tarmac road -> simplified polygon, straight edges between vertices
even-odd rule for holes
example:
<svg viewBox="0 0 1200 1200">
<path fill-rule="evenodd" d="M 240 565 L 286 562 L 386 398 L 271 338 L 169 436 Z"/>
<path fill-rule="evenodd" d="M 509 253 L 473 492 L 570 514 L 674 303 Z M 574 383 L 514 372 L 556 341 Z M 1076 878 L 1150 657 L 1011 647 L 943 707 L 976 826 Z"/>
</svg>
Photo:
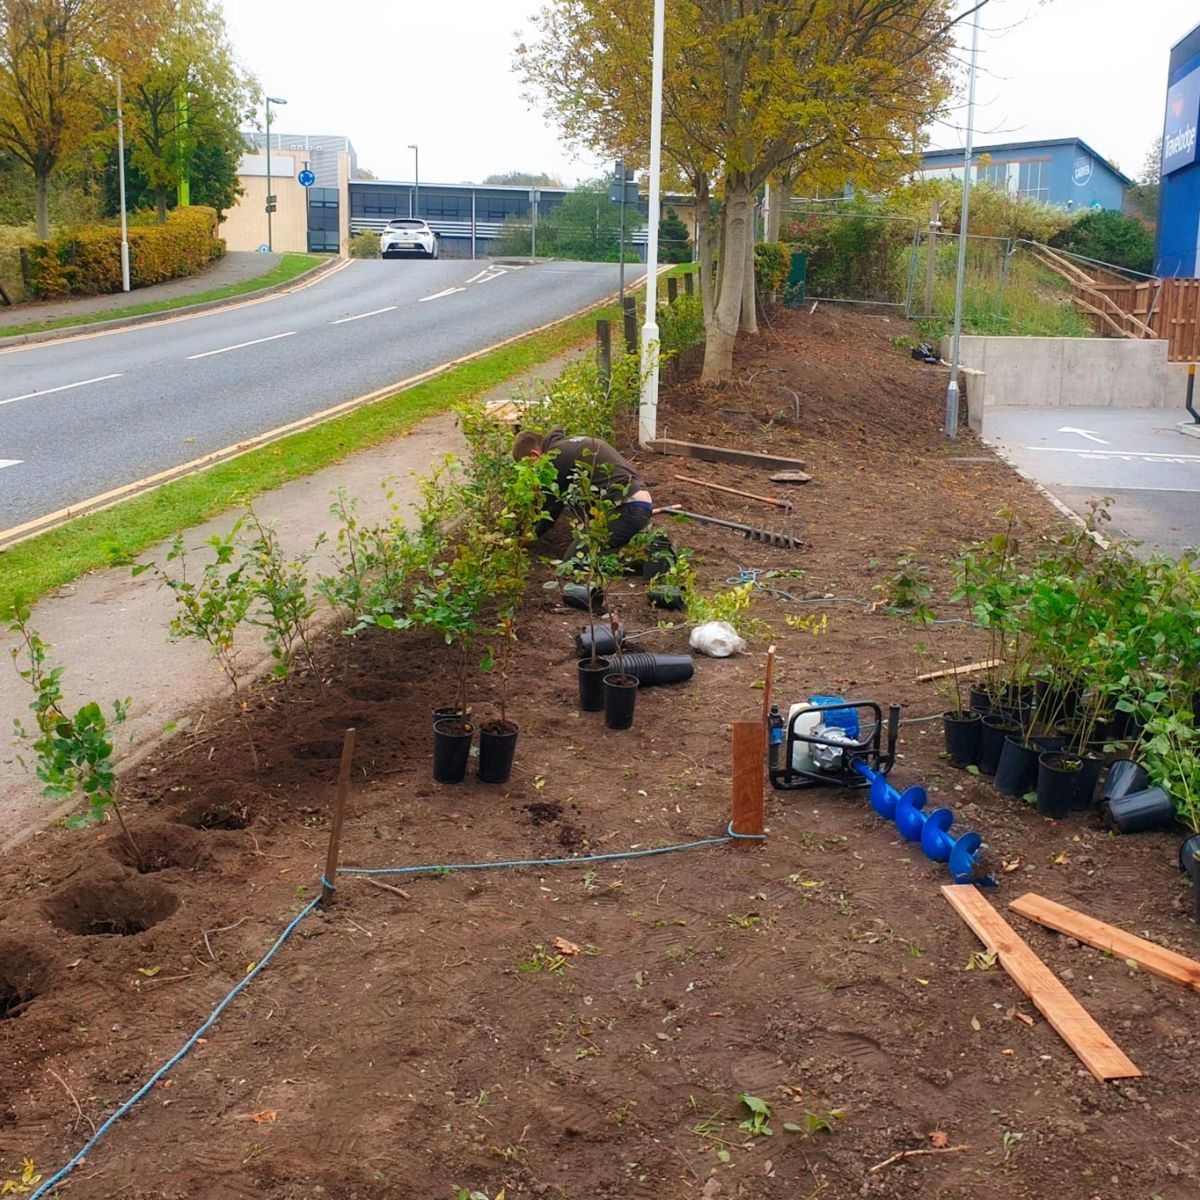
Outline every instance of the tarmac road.
<svg viewBox="0 0 1200 1200">
<path fill-rule="evenodd" d="M 616 268 L 604 264 L 549 262 L 519 266 L 455 260 L 354 261 L 308 287 L 198 315 L 0 351 L 0 532 L 397 382 L 595 303 L 616 290 Z"/>
<path fill-rule="evenodd" d="M 1180 433 L 1179 423 L 1187 418 L 1186 411 L 1100 408 L 994 408 L 987 411 L 985 440 L 997 446 L 1016 466 L 1045 487 L 1078 514 L 1086 517 L 1091 500 L 1108 498 L 1112 520 L 1105 535 L 1138 540 L 1148 549 L 1176 555 L 1200 546 L 1200 439 Z"/>
</svg>

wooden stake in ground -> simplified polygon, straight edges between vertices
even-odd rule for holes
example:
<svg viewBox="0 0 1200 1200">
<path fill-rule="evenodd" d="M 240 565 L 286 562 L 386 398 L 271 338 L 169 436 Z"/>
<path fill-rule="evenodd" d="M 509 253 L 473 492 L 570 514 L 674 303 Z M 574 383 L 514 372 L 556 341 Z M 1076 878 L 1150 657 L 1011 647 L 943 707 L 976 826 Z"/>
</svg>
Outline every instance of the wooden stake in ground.
<svg viewBox="0 0 1200 1200">
<path fill-rule="evenodd" d="M 1009 907 L 1019 915 L 1125 960 L 1131 960 L 1152 973 L 1200 992 L 1200 963 L 1149 941 L 1033 893 L 1028 893 L 1009 903 Z"/>
<path fill-rule="evenodd" d="M 763 714 L 762 720 L 764 729 L 768 727 L 773 686 L 774 665 L 776 652 L 776 646 L 772 645 L 768 647 L 764 683 Z"/>
<path fill-rule="evenodd" d="M 988 950 L 995 952 L 1002 966 L 1098 1080 L 1104 1082 L 1113 1079 L 1139 1077 L 1142 1073 L 1083 1008 L 1075 998 L 974 886 L 968 885 L 942 885 L 943 894 Z"/>
<path fill-rule="evenodd" d="M 762 722 L 740 721 L 732 723 L 732 830 L 736 834 L 752 837 L 764 835 L 763 763 L 765 739 L 765 728 Z M 743 841 L 736 843 L 744 846 L 756 843 Z"/>
<path fill-rule="evenodd" d="M 350 789 L 350 774 L 356 738 L 356 729 L 352 727 L 346 730 L 343 746 L 336 792 L 333 819 L 322 886 L 322 905 L 329 905 L 336 890 L 336 877 L 345 811 Z"/>
</svg>

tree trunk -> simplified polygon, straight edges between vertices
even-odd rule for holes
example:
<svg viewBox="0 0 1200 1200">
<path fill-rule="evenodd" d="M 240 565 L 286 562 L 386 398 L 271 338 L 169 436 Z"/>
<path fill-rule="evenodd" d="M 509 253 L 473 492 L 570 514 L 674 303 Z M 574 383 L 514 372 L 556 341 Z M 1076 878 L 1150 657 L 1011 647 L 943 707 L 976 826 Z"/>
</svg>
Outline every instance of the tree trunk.
<svg viewBox="0 0 1200 1200">
<path fill-rule="evenodd" d="M 708 182 L 707 176 L 702 176 L 694 181 L 696 201 L 696 249 L 699 266 L 700 294 L 702 303 L 703 317 L 706 329 L 711 325 L 713 310 L 713 249 L 711 243 L 711 227 Z"/>
<path fill-rule="evenodd" d="M 748 333 L 758 334 L 756 310 L 756 286 L 754 253 L 755 245 L 753 218 L 753 209 L 751 205 L 751 218 L 750 235 L 746 238 L 745 261 L 741 315 L 741 329 Z"/>
<path fill-rule="evenodd" d="M 721 382 L 731 379 L 733 372 L 733 355 L 742 304 L 746 259 L 746 241 L 751 240 L 750 217 L 750 195 L 744 176 L 726 178 L 722 223 L 723 247 L 712 322 L 707 331 L 702 382 Z"/>
<path fill-rule="evenodd" d="M 161 184 L 156 186 L 156 196 L 157 218 L 158 224 L 166 224 L 168 215 L 167 204 L 167 187 Z"/>
<path fill-rule="evenodd" d="M 42 240 L 48 239 L 50 235 L 49 204 L 49 171 L 38 170 L 35 177 L 36 196 L 35 220 L 37 237 Z"/>
<path fill-rule="evenodd" d="M 777 242 L 781 240 L 785 231 L 785 216 L 792 197 L 793 180 L 791 176 L 780 176 L 768 181 L 769 205 L 765 240 L 769 242 Z"/>
</svg>

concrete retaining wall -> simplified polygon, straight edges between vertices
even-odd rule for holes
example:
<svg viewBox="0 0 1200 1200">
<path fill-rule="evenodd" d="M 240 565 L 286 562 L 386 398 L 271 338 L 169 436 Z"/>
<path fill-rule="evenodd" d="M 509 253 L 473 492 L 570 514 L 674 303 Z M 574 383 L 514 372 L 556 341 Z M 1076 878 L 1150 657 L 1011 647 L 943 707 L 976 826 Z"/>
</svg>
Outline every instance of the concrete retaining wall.
<svg viewBox="0 0 1200 1200">
<path fill-rule="evenodd" d="M 1167 360 L 1166 340 L 1133 341 L 1126 339 L 978 336 L 965 334 L 961 339 L 960 362 L 971 373 L 966 377 L 969 423 L 978 433 L 982 425 L 984 411 L 990 407 L 1075 407 L 1169 408 L 1182 407 L 1182 393 Z M 950 338 L 944 338 L 941 353 L 947 361 L 950 357 Z"/>
</svg>

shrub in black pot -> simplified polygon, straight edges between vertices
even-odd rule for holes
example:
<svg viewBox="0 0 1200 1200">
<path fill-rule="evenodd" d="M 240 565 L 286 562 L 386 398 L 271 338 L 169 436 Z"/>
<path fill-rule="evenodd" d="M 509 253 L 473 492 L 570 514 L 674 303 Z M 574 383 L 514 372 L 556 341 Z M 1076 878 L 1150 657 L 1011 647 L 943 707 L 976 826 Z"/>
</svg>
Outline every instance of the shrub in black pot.
<svg viewBox="0 0 1200 1200">
<path fill-rule="evenodd" d="M 967 767 L 977 763 L 979 755 L 981 720 L 980 712 L 973 710 L 943 713 L 944 732 L 946 749 L 951 763 L 959 767 Z"/>
<path fill-rule="evenodd" d="M 434 725 L 433 776 L 436 781 L 448 784 L 461 782 L 464 777 L 473 739 L 474 727 L 468 722 L 457 719 L 443 719 Z"/>
<path fill-rule="evenodd" d="M 501 784 L 509 782 L 519 729 L 515 722 L 501 719 L 484 723 L 480 727 L 480 748 L 477 772 L 478 779 L 483 783 Z"/>
<path fill-rule="evenodd" d="M 1018 734 L 1006 736 L 997 766 L 994 783 L 997 789 L 1005 794 L 1016 797 L 1022 797 L 1036 788 L 1039 752 L 1038 747 L 1027 745 Z"/>
<path fill-rule="evenodd" d="M 616 730 L 624 730 L 632 726 L 639 682 L 638 678 L 625 671 L 624 655 L 618 647 L 614 657 L 615 670 L 605 675 L 603 680 L 605 723 L 608 728 Z M 613 618 L 614 628 L 616 623 Z"/>
<path fill-rule="evenodd" d="M 603 679 L 610 670 L 609 659 L 598 656 L 594 658 L 584 658 L 579 660 L 577 666 L 579 701 L 581 711 L 596 712 L 604 710 L 604 694 Z"/>
<path fill-rule="evenodd" d="M 1036 792 L 1037 796 L 1036 809 L 1039 814 L 1057 819 L 1067 816 L 1074 806 L 1077 784 L 1083 761 L 1079 756 L 1056 751 L 1044 752 L 1039 756 Z"/>
<path fill-rule="evenodd" d="M 995 775 L 1006 738 L 1011 735 L 1020 735 L 1020 724 L 1004 713 L 993 712 L 981 718 L 980 741 L 978 763 L 981 773 L 988 775 Z"/>
</svg>

